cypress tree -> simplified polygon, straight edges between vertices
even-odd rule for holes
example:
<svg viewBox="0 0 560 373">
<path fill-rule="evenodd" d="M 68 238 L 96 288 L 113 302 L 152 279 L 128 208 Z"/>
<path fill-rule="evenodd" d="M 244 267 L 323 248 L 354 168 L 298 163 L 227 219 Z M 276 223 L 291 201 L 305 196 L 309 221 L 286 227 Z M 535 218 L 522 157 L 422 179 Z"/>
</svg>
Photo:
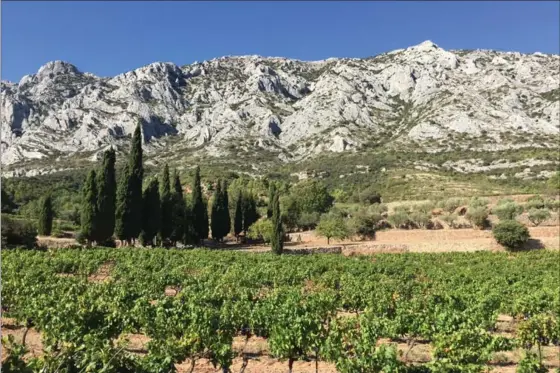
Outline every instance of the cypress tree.
<svg viewBox="0 0 560 373">
<path fill-rule="evenodd" d="M 140 124 L 138 124 L 133 135 L 132 142 L 132 147 L 128 164 L 124 170 L 117 194 L 116 215 L 116 233 L 118 238 L 129 243 L 139 236 L 142 226 L 142 183 L 143 177 L 142 154 L 142 134 Z"/>
<path fill-rule="evenodd" d="M 258 220 L 258 213 L 256 207 L 256 202 L 252 193 L 249 192 L 244 195 L 243 200 L 243 229 L 245 233 L 246 233 L 251 225 Z"/>
<path fill-rule="evenodd" d="M 234 234 L 237 239 L 239 235 L 242 232 L 243 228 L 243 196 L 241 192 L 240 190 L 238 193 L 234 217 Z"/>
<path fill-rule="evenodd" d="M 222 230 L 223 232 L 223 218 L 222 214 L 223 208 L 223 196 L 221 188 L 221 184 L 218 179 L 217 185 L 215 189 L 214 194 L 211 210 L 211 220 L 210 218 L 211 226 L 211 230 L 212 236 L 215 240 L 220 241 L 223 237 Z"/>
<path fill-rule="evenodd" d="M 90 244 L 95 238 L 97 231 L 98 214 L 97 205 L 97 196 L 98 194 L 96 184 L 96 174 L 94 170 L 91 170 L 87 177 L 86 181 L 83 187 L 82 194 L 81 228 L 82 237 Z"/>
<path fill-rule="evenodd" d="M 52 203 L 52 199 L 50 193 L 41 199 L 39 215 L 38 224 L 38 234 L 45 236 L 50 236 L 52 231 L 53 215 L 54 215 Z"/>
<path fill-rule="evenodd" d="M 227 180 L 223 181 L 222 189 L 223 197 L 222 196 L 223 202 L 222 200 L 223 210 L 223 235 L 224 237 L 228 235 L 230 233 L 231 229 L 231 222 L 229 206 L 228 185 Z"/>
<path fill-rule="evenodd" d="M 172 205 L 172 200 L 170 178 L 168 165 L 166 164 L 163 169 L 161 182 L 160 187 L 161 220 L 159 232 L 159 237 L 162 244 L 165 244 L 170 238 L 173 227 L 172 214 L 173 216 Z"/>
<path fill-rule="evenodd" d="M 95 239 L 102 244 L 112 238 L 115 228 L 116 190 L 115 164 L 116 160 L 114 148 L 112 148 L 104 152 L 101 171 L 97 175 L 98 199 L 97 198 L 99 222 L 98 223 L 98 237 Z"/>
<path fill-rule="evenodd" d="M 161 223 L 160 208 L 159 183 L 157 178 L 153 178 L 149 183 L 143 194 L 143 205 L 142 216 L 143 220 L 142 231 L 140 235 L 140 238 L 142 245 L 148 245 L 153 246 L 155 238 L 158 232 Z"/>
<path fill-rule="evenodd" d="M 279 193 L 275 192 L 273 199 L 273 206 L 272 222 L 273 232 L 271 238 L 271 247 L 272 251 L 276 254 L 282 254 L 283 250 L 283 241 L 284 233 L 282 223 L 280 207 L 279 198 Z"/>
<path fill-rule="evenodd" d="M 209 225 L 208 224 L 208 213 L 206 204 L 203 198 L 201 186 L 200 175 L 200 169 L 197 165 L 193 181 L 192 190 L 192 213 L 194 229 L 196 236 L 199 241 L 207 238 L 208 236 Z"/>
<path fill-rule="evenodd" d="M 276 192 L 276 187 L 274 182 L 271 182 L 269 186 L 268 202 L 267 211 L 267 217 L 270 219 L 272 217 L 273 209 L 273 202 L 274 196 Z"/>
<path fill-rule="evenodd" d="M 194 226 L 194 222 L 191 204 L 185 199 L 185 232 L 183 238 L 183 242 L 185 245 L 192 244 L 196 244 L 198 241 Z"/>
<path fill-rule="evenodd" d="M 183 192 L 179 176 L 175 170 L 174 175 L 174 190 L 172 196 L 172 229 L 170 237 L 171 240 L 174 245 L 179 241 L 183 241 L 185 233 L 186 215 L 186 206 L 185 201 L 183 196 Z"/>
</svg>

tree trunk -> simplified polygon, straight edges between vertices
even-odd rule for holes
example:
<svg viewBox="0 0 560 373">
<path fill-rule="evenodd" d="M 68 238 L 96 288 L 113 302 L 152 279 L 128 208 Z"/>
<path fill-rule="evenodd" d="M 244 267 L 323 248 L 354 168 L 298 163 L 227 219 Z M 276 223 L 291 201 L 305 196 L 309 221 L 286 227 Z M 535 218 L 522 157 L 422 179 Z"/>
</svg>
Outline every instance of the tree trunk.
<svg viewBox="0 0 560 373">
<path fill-rule="evenodd" d="M 327 244 L 330 244 L 330 237 L 327 237 Z"/>
<path fill-rule="evenodd" d="M 294 360 L 291 357 L 288 362 L 289 368 L 289 373 L 292 373 L 293 365 Z"/>
<path fill-rule="evenodd" d="M 26 338 L 29 330 L 30 329 L 26 326 L 23 333 L 22 338 L 22 345 L 25 346 L 26 344 Z"/>
<path fill-rule="evenodd" d="M 195 358 L 192 358 L 191 360 L 191 364 L 190 368 L 189 373 L 192 373 L 194 371 L 195 365 L 195 360 L 196 362 Z"/>
</svg>

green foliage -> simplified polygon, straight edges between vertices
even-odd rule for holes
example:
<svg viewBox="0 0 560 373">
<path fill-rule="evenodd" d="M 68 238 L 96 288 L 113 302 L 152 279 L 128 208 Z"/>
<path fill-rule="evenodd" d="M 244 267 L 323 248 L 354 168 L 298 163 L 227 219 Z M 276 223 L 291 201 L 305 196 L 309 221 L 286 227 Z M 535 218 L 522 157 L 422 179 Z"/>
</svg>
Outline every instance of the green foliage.
<svg viewBox="0 0 560 373">
<path fill-rule="evenodd" d="M 463 198 L 450 198 L 438 204 L 438 207 L 442 208 L 446 211 L 451 213 L 455 212 L 455 211 L 458 207 L 463 206 L 467 204 L 467 200 Z"/>
<path fill-rule="evenodd" d="M 519 362 L 515 373 L 548 373 L 549 371 L 539 360 L 538 356 L 530 351 L 526 351 L 524 356 Z"/>
<path fill-rule="evenodd" d="M 272 181 L 269 186 L 268 197 L 268 201 L 266 217 L 270 219 L 272 217 L 273 209 L 273 202 L 274 196 L 276 193 L 276 184 Z"/>
<path fill-rule="evenodd" d="M 364 239 L 374 239 L 376 232 L 376 225 L 378 221 L 374 215 L 371 215 L 364 212 L 357 212 L 349 219 L 348 223 L 349 235 L 361 237 L 359 238 Z"/>
<path fill-rule="evenodd" d="M 473 197 L 469 202 L 468 207 L 469 205 L 469 209 L 475 209 L 482 208 L 486 208 L 489 202 L 487 199 L 478 197 Z"/>
<path fill-rule="evenodd" d="M 96 175 L 95 170 L 91 170 L 84 184 L 82 195 L 82 200 L 81 223 L 80 232 L 88 244 L 96 240 L 98 231 L 98 222 L 99 222 L 97 198 L 98 195 L 96 183 Z"/>
<path fill-rule="evenodd" d="M 489 226 L 489 222 L 488 217 L 489 213 L 486 207 L 469 207 L 469 208 L 465 216 L 468 221 L 470 221 L 473 226 L 478 228 L 483 229 Z"/>
<path fill-rule="evenodd" d="M 234 234 L 237 238 L 239 235 L 243 230 L 243 196 L 241 191 L 239 190 L 235 205 L 234 220 Z"/>
<path fill-rule="evenodd" d="M 494 237 L 499 244 L 510 250 L 520 249 L 524 244 L 528 241 L 530 237 L 528 229 L 522 224 L 516 221 L 512 220 L 505 220 L 505 221 L 498 223 L 492 230 Z"/>
<path fill-rule="evenodd" d="M 541 209 L 545 208 L 545 202 L 541 195 L 536 195 L 529 198 L 528 197 L 525 207 L 526 210 L 535 209 Z"/>
<path fill-rule="evenodd" d="M 519 205 L 514 202 L 504 202 L 498 205 L 491 211 L 501 220 L 513 220 L 523 212 L 523 207 Z"/>
<path fill-rule="evenodd" d="M 98 235 L 97 240 L 101 243 L 105 242 L 111 239 L 115 230 L 116 196 L 116 178 L 115 167 L 116 157 L 114 149 L 112 148 L 104 152 L 101 169 L 97 176 L 97 181 L 98 195 L 97 199 L 98 209 Z M 76 223 L 76 220 L 69 216 L 70 219 Z"/>
<path fill-rule="evenodd" d="M 427 227 L 431 222 L 431 216 L 427 213 L 420 211 L 413 211 L 409 216 L 411 223 L 423 229 Z"/>
<path fill-rule="evenodd" d="M 394 210 L 396 211 L 392 214 L 388 216 L 388 220 L 391 225 L 395 228 L 397 228 L 406 229 L 410 227 L 410 219 L 409 215 L 406 211 L 402 211 Z"/>
<path fill-rule="evenodd" d="M 223 180 L 222 190 L 223 196 L 223 217 L 222 215 L 223 223 L 223 230 L 224 236 L 227 236 L 231 231 L 231 220 L 230 215 L 229 200 L 228 185 L 227 180 Z"/>
<path fill-rule="evenodd" d="M 48 195 L 42 198 L 40 204 L 41 208 L 40 209 L 38 221 L 38 235 L 48 236 L 51 234 L 54 214 L 52 203 L 52 199 L 50 193 Z"/>
<path fill-rule="evenodd" d="M 162 222 L 160 209 L 161 205 L 159 193 L 159 183 L 157 178 L 152 178 L 143 193 L 143 205 L 142 214 L 143 220 L 142 231 L 140 235 L 140 238 L 142 245 L 149 245 L 153 246 L 153 242 L 160 228 L 161 220 Z"/>
<path fill-rule="evenodd" d="M 279 193 L 278 191 L 274 194 L 273 201 L 273 212 L 271 220 L 272 226 L 272 235 L 270 240 L 272 252 L 276 254 L 282 254 L 284 245 L 284 228 L 282 222 L 281 212 L 279 198 Z"/>
<path fill-rule="evenodd" d="M 456 227 L 457 215 L 453 213 L 446 213 L 442 215 L 441 215 L 440 219 L 446 223 L 450 228 L 454 228 Z"/>
<path fill-rule="evenodd" d="M 27 220 L 20 219 L 16 219 L 5 214 L 2 214 L 1 219 L 1 238 L 2 248 L 9 247 L 14 247 L 21 246 L 27 248 L 34 248 L 36 245 L 37 230 L 33 223 Z"/>
<path fill-rule="evenodd" d="M 195 172 L 192 185 L 192 210 L 194 226 L 194 230 L 198 239 L 201 240 L 208 238 L 209 229 L 208 220 L 208 215 L 207 206 L 203 198 L 200 179 L 200 169 L 197 165 Z"/>
<path fill-rule="evenodd" d="M 303 212 L 299 217 L 297 224 L 298 227 L 304 230 L 310 230 L 315 229 L 320 219 L 320 214 L 317 212 L 310 212 L 312 213 Z"/>
<path fill-rule="evenodd" d="M 225 205 L 224 194 L 222 190 L 222 183 L 218 180 L 214 194 L 213 200 L 211 208 L 211 228 L 212 236 L 215 240 L 220 241 L 227 235 L 228 231 L 225 230 L 227 221 L 229 221 L 229 211 L 225 210 L 226 206 Z"/>
<path fill-rule="evenodd" d="M 174 186 L 171 201 L 172 208 L 171 209 L 172 214 L 171 219 L 171 225 L 172 229 L 169 238 L 172 244 L 176 244 L 177 242 L 184 241 L 186 230 L 186 224 L 188 224 L 185 200 L 184 199 L 183 192 L 179 176 L 176 172 L 174 172 L 173 183 Z"/>
<path fill-rule="evenodd" d="M 321 215 L 320 220 L 316 228 L 316 234 L 322 237 L 327 238 L 327 244 L 330 244 L 330 239 L 333 238 L 340 240 L 342 240 L 349 237 L 350 232 L 343 217 L 339 214 L 332 212 L 330 213 Z"/>
<path fill-rule="evenodd" d="M 533 208 L 528 211 L 528 218 L 534 226 L 538 226 L 539 225 L 543 222 L 547 220 L 551 217 L 549 210 L 545 209 L 541 209 Z"/>
<path fill-rule="evenodd" d="M 298 201 L 295 197 L 296 196 L 288 195 L 281 198 L 281 205 L 283 213 L 283 217 L 282 218 L 286 226 L 289 230 L 293 230 L 294 228 L 298 227 L 299 219 L 302 213 Z"/>
<path fill-rule="evenodd" d="M 372 187 L 368 187 L 360 192 L 359 195 L 359 199 L 360 203 L 368 205 L 375 204 L 380 204 L 381 202 L 381 195 Z"/>
<path fill-rule="evenodd" d="M 159 230 L 159 238 L 161 242 L 166 244 L 169 240 L 173 229 L 173 203 L 171 191 L 171 183 L 170 179 L 169 168 L 167 164 L 164 165 L 161 177 L 161 183 L 159 184 L 160 212 L 161 223 L 158 224 Z"/>
<path fill-rule="evenodd" d="M 4 185 L 4 181 L 0 182 L 1 192 L 1 212 L 4 213 L 10 213 L 15 212 L 13 211 L 17 209 L 18 205 L 14 202 L 13 195 L 10 194 L 5 190 Z"/>
<path fill-rule="evenodd" d="M 273 227 L 271 219 L 265 218 L 259 220 L 250 226 L 247 237 L 254 240 L 262 240 L 266 243 L 270 243 L 273 235 Z"/>
<path fill-rule="evenodd" d="M 299 184 L 297 184 L 292 188 L 291 193 L 297 200 L 302 212 L 314 212 L 325 213 L 333 206 L 334 198 L 329 194 L 325 185 L 318 181 L 306 181 Z"/>
<path fill-rule="evenodd" d="M 256 202 L 254 195 L 250 192 L 245 192 L 242 198 L 243 222 L 243 231 L 248 232 L 250 226 L 258 220 L 259 216 L 257 209 Z"/>
</svg>

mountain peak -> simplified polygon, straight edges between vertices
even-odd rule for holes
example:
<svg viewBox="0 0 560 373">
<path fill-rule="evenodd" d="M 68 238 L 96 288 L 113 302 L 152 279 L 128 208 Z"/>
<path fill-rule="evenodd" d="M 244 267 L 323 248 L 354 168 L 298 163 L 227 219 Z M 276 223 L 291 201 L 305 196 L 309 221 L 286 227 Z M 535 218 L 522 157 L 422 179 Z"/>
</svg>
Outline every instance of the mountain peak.
<svg viewBox="0 0 560 373">
<path fill-rule="evenodd" d="M 421 50 L 425 50 L 440 49 L 438 45 L 433 42 L 429 40 L 427 40 L 417 45 L 410 47 L 409 49 Z"/>
<path fill-rule="evenodd" d="M 52 61 L 47 63 L 40 68 L 37 73 L 37 78 L 41 79 L 45 77 L 52 77 L 57 75 L 68 74 L 80 74 L 80 71 L 71 63 L 59 60 L 55 60 L 57 61 Z"/>
</svg>

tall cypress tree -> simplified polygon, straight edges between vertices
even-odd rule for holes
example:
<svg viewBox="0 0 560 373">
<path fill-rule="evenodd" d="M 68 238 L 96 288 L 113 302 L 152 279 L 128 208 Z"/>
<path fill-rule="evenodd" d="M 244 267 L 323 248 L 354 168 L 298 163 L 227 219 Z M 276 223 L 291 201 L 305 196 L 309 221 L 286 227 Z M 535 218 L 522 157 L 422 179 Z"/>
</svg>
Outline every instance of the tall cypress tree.
<svg viewBox="0 0 560 373">
<path fill-rule="evenodd" d="M 117 194 L 116 217 L 116 232 L 119 239 L 124 240 L 129 243 L 139 236 L 142 226 L 142 183 L 143 177 L 142 152 L 142 133 L 140 124 L 138 124 L 132 138 L 132 146 L 129 161 L 123 173 Z"/>
<path fill-rule="evenodd" d="M 140 238 L 142 245 L 148 245 L 153 246 L 155 238 L 158 232 L 161 223 L 160 208 L 159 183 L 157 178 L 153 178 L 149 183 L 143 194 L 143 205 L 142 216 L 143 220 L 142 231 L 140 235 Z"/>
<path fill-rule="evenodd" d="M 200 168 L 197 166 L 193 180 L 192 191 L 192 212 L 194 228 L 198 240 L 202 240 L 208 238 L 208 232 L 209 228 L 207 207 L 205 202 L 203 198 L 201 186 L 200 175 Z"/>
<path fill-rule="evenodd" d="M 183 196 L 183 192 L 180 180 L 178 173 L 175 170 L 174 175 L 174 188 L 172 196 L 172 229 L 171 233 L 170 238 L 174 245 L 179 241 L 184 241 L 186 218 L 186 206 L 185 201 Z"/>
<path fill-rule="evenodd" d="M 243 229 L 243 196 L 240 189 L 238 193 L 234 217 L 234 234 L 236 238 L 238 238 Z"/>
<path fill-rule="evenodd" d="M 97 175 L 98 199 L 97 198 L 99 222 L 98 223 L 98 237 L 95 239 L 102 244 L 112 238 L 115 228 L 116 193 L 116 186 L 115 167 L 116 157 L 114 149 L 112 148 L 104 152 L 101 170 Z"/>
<path fill-rule="evenodd" d="M 211 209 L 211 220 L 210 218 L 212 236 L 215 240 L 220 241 L 223 237 L 223 213 L 222 215 L 223 207 L 223 196 L 221 188 L 221 184 L 219 180 L 218 181 L 215 190 L 212 204 Z"/>
<path fill-rule="evenodd" d="M 274 196 L 276 192 L 276 186 L 274 182 L 271 182 L 269 186 L 268 200 L 267 213 L 267 217 L 270 219 L 272 217 L 273 209 L 273 202 Z"/>
<path fill-rule="evenodd" d="M 251 225 L 258 220 L 258 214 L 256 206 L 256 202 L 252 193 L 247 191 L 243 198 L 243 229 L 246 233 Z"/>
<path fill-rule="evenodd" d="M 172 214 L 172 200 L 170 178 L 169 172 L 169 168 L 167 164 L 165 164 L 162 174 L 160 189 L 161 218 L 161 222 L 159 226 L 159 238 L 162 244 L 166 244 L 170 238 L 173 227 Z"/>
<path fill-rule="evenodd" d="M 228 235 L 230 233 L 231 229 L 231 220 L 229 206 L 228 186 L 227 179 L 223 181 L 222 189 L 223 197 L 222 196 L 223 214 L 223 235 L 224 237 Z"/>
<path fill-rule="evenodd" d="M 52 231 L 52 226 L 54 213 L 52 203 L 52 199 L 50 193 L 41 199 L 38 223 L 38 235 L 49 236 Z"/>
<path fill-rule="evenodd" d="M 96 174 L 94 170 L 91 170 L 88 175 L 82 191 L 82 200 L 81 223 L 81 233 L 83 238 L 90 244 L 95 240 L 97 229 L 98 218 L 97 199 Z"/>
<path fill-rule="evenodd" d="M 273 232 L 271 238 L 271 247 L 272 251 L 276 254 L 282 254 L 283 250 L 283 241 L 284 233 L 282 223 L 280 207 L 279 198 L 279 192 L 275 192 L 273 199 L 273 206 L 272 222 Z"/>
</svg>

